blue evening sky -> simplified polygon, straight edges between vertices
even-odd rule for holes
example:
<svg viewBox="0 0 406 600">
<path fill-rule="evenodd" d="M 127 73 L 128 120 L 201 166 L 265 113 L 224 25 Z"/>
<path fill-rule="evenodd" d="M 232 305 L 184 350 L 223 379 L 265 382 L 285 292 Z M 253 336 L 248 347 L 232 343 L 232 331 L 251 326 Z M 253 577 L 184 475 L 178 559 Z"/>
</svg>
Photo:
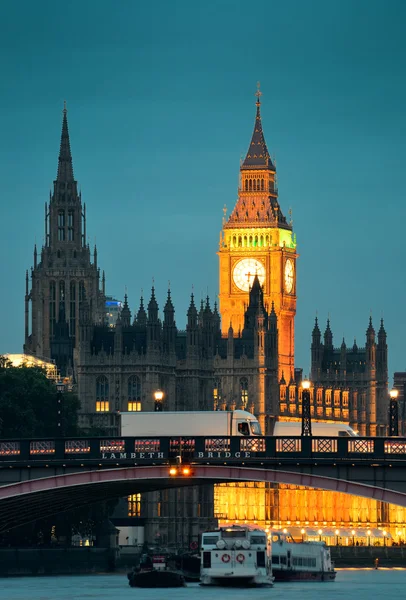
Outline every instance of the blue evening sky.
<svg viewBox="0 0 406 600">
<path fill-rule="evenodd" d="M 236 200 L 240 157 L 246 153 L 254 122 L 256 81 L 261 80 L 263 125 L 269 150 L 276 157 L 281 207 L 286 215 L 291 206 L 299 250 L 296 334 L 296 365 L 309 370 L 311 333 L 317 310 L 323 332 L 329 314 L 336 346 L 345 341 L 363 346 L 370 313 L 377 331 L 382 315 L 388 335 L 391 372 L 405 369 L 405 231 L 406 41 L 406 3 L 402 0 L 258 0 L 251 2 L 236 0 L 196 1 L 72 0 L 68 2 L 8 0 L 0 5 L 0 161 L 1 201 L 0 240 L 1 264 L 0 353 L 22 351 L 24 329 L 24 271 L 32 266 L 33 243 L 42 244 L 44 232 L 44 205 L 56 173 L 63 103 L 67 99 L 74 170 L 87 206 L 89 243 L 97 241 L 99 265 L 106 270 L 107 292 L 122 299 L 126 285 L 132 311 L 137 307 L 142 287 L 148 300 L 153 277 L 161 308 L 170 279 L 178 327 L 184 329 L 192 284 L 198 299 L 208 291 L 212 301 L 218 291 L 218 242 L 224 203 L 230 212 Z"/>
</svg>

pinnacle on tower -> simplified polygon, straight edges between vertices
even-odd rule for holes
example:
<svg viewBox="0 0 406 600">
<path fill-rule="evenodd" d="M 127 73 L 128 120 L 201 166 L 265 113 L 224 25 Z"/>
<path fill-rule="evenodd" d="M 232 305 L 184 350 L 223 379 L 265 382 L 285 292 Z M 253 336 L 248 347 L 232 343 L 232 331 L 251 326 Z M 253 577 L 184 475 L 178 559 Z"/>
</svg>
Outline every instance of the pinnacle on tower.
<svg viewBox="0 0 406 600">
<path fill-rule="evenodd" d="M 58 158 L 57 182 L 70 183 L 74 181 L 72 159 L 68 127 L 67 116 L 66 101 L 64 104 L 62 129 L 60 147 L 59 160 Z"/>
<path fill-rule="evenodd" d="M 256 106 L 257 108 L 254 129 L 248 151 L 244 161 L 240 169 L 263 169 L 263 168 L 275 170 L 275 168 L 273 164 L 268 150 L 266 144 L 263 132 L 260 111 L 260 97 L 262 94 L 259 89 L 259 83 L 258 85 L 258 89 L 256 93 L 257 99 Z"/>
<path fill-rule="evenodd" d="M 372 317 L 370 315 L 368 328 L 366 334 L 367 341 L 375 341 L 375 331 L 373 327 L 372 321 Z"/>
</svg>

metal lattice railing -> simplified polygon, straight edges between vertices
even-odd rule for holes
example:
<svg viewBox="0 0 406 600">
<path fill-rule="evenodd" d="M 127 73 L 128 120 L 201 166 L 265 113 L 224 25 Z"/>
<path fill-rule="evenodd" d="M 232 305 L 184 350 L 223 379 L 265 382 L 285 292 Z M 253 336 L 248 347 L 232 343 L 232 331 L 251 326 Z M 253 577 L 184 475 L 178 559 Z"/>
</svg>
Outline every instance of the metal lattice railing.
<svg viewBox="0 0 406 600">
<path fill-rule="evenodd" d="M 20 454 L 20 443 L 15 441 L 11 441 L 9 442 L 0 442 L 0 456 L 15 456 Z"/>
<path fill-rule="evenodd" d="M 337 440 L 335 439 L 323 438 L 325 439 L 312 439 L 312 451 L 320 453 L 337 453 Z"/>
<path fill-rule="evenodd" d="M 358 453 L 365 454 L 374 452 L 374 440 L 366 440 L 362 439 L 358 440 L 354 439 L 355 440 L 348 440 L 348 453 Z"/>
<path fill-rule="evenodd" d="M 230 452 L 230 438 L 205 438 L 205 452 Z"/>
<path fill-rule="evenodd" d="M 276 452 L 301 452 L 301 438 L 276 438 Z"/>
<path fill-rule="evenodd" d="M 406 442 L 402 441 L 404 442 L 393 440 L 386 440 L 384 446 L 384 452 L 390 454 L 395 454 L 399 455 L 406 454 Z"/>
<path fill-rule="evenodd" d="M 134 452 L 160 452 L 160 439 L 136 439 L 134 442 Z"/>
<path fill-rule="evenodd" d="M 100 451 L 103 452 L 124 452 L 125 450 L 125 440 L 120 439 L 122 440 L 102 440 L 100 443 Z"/>
<path fill-rule="evenodd" d="M 262 452 L 266 452 L 266 446 L 264 438 L 242 438 L 240 441 L 240 451 Z"/>
<path fill-rule="evenodd" d="M 50 455 L 55 453 L 55 441 L 35 441 L 30 443 L 30 455 L 46 455 L 46 454 Z"/>
<path fill-rule="evenodd" d="M 75 454 L 90 453 L 90 445 L 88 440 L 74 440 L 70 441 L 65 441 L 65 454 Z"/>
</svg>

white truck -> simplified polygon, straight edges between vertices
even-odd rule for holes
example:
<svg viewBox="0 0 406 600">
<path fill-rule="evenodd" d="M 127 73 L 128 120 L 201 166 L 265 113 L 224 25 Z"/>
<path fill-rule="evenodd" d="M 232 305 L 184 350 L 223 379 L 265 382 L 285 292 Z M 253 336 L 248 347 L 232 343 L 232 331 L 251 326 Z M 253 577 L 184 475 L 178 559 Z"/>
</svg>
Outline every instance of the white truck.
<svg viewBox="0 0 406 600">
<path fill-rule="evenodd" d="M 330 423 L 312 421 L 311 426 L 313 436 L 326 437 L 358 437 L 357 432 L 352 429 L 348 424 L 340 422 L 328 422 Z M 272 435 L 280 437 L 290 437 L 301 436 L 302 425 L 300 420 L 296 422 L 292 421 L 285 422 L 281 421 L 275 422 Z"/>
<path fill-rule="evenodd" d="M 121 412 L 121 435 L 127 437 L 144 437 L 177 436 L 181 437 L 198 436 L 262 436 L 260 425 L 256 417 L 250 413 L 242 410 L 233 411 L 179 411 L 173 412 L 169 411 L 155 412 Z"/>
</svg>

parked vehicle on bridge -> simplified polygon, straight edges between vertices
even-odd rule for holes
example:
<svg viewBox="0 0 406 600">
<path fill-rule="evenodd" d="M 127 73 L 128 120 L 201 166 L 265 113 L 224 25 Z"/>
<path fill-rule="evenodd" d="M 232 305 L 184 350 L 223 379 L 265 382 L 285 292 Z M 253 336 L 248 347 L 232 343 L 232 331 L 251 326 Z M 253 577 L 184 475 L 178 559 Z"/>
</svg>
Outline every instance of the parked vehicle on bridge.
<svg viewBox="0 0 406 600">
<path fill-rule="evenodd" d="M 256 417 L 247 411 L 237 410 L 233 411 L 190 411 L 136 412 L 121 412 L 121 435 L 126 437 L 171 436 L 258 436 L 262 436 L 260 425 Z"/>
<path fill-rule="evenodd" d="M 277 531 L 271 532 L 272 544 L 272 571 L 276 581 L 294 581 L 299 580 L 322 581 L 331 581 L 335 580 L 336 572 L 332 563 L 329 547 L 323 542 L 294 542 L 293 538 L 288 534 Z"/>
<path fill-rule="evenodd" d="M 358 437 L 357 432 L 352 429 L 348 424 L 339 422 L 330 422 L 328 423 L 312 421 L 312 436 L 329 437 Z M 285 437 L 290 437 L 301 436 L 302 425 L 300 420 L 296 422 L 292 421 L 276 421 L 274 427 L 272 436 Z"/>
<path fill-rule="evenodd" d="M 264 530 L 247 526 L 235 526 L 223 527 L 202 534 L 201 553 L 201 585 L 208 586 L 215 585 L 232 586 L 273 586 L 271 559 L 271 544 Z"/>
</svg>

